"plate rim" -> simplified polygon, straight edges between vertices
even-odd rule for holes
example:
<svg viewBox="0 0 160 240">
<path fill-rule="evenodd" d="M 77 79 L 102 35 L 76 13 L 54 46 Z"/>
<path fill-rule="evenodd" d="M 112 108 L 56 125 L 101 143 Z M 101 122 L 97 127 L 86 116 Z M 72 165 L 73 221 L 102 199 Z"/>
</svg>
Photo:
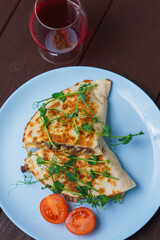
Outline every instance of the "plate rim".
<svg viewBox="0 0 160 240">
<path fill-rule="evenodd" d="M 1 111 L 5 106 L 8 101 L 10 101 L 10 98 L 19 91 L 27 85 L 31 83 L 32 81 L 36 81 L 36 79 L 40 76 L 42 76 L 46 74 L 49 74 L 54 71 L 62 71 L 66 69 L 77 68 L 86 68 L 101 70 L 111 73 L 118 77 L 122 78 L 122 79 L 138 89 L 141 93 L 145 95 L 145 97 L 149 99 L 154 105 L 154 106 L 159 112 L 159 109 L 155 103 L 152 99 L 143 89 L 133 82 L 127 78 L 122 75 L 119 74 L 109 70 L 103 68 L 88 66 L 68 66 L 66 67 L 62 67 L 54 69 L 49 70 L 39 74 L 29 79 L 20 86 L 12 93 L 10 95 L 5 101 L 2 105 L 0 109 L 0 114 L 1 112 Z"/>
</svg>

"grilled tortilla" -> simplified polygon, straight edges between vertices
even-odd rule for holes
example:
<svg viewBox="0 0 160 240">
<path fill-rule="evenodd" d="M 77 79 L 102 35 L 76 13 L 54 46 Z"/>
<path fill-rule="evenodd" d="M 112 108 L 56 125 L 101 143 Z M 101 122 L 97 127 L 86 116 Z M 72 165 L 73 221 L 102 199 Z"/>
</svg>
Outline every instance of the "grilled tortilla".
<svg viewBox="0 0 160 240">
<path fill-rule="evenodd" d="M 50 186 L 51 190 L 54 185 L 53 181 L 59 181 L 64 184 L 65 188 L 70 191 L 63 190 L 61 193 L 66 197 L 71 200 L 75 200 L 75 198 L 79 198 L 78 192 L 76 188 L 77 187 L 77 183 L 81 186 L 85 186 L 84 183 L 92 182 L 92 187 L 98 191 L 90 189 L 93 196 L 101 195 L 105 195 L 109 197 L 112 196 L 123 193 L 136 186 L 135 182 L 131 178 L 123 169 L 119 161 L 115 155 L 103 140 L 102 147 L 103 155 L 97 157 L 97 161 L 96 165 L 92 165 L 85 161 L 81 160 L 77 160 L 68 170 L 74 174 L 75 174 L 74 169 L 75 168 L 77 172 L 77 178 L 81 180 L 76 183 L 72 182 L 67 179 L 65 172 L 58 173 L 54 173 L 48 177 L 49 172 L 49 167 L 55 164 L 59 164 L 61 166 L 69 160 L 65 154 L 61 152 L 48 150 L 46 149 L 41 149 L 29 156 L 25 160 L 25 165 L 33 175 L 45 185 Z M 88 155 L 78 155 L 77 154 L 78 158 L 83 158 L 88 159 L 92 157 Z M 46 161 L 45 164 L 37 164 L 37 160 L 38 158 Z M 91 178 L 90 169 L 96 174 L 94 179 Z M 108 177 L 103 176 L 104 171 L 108 172 Z M 71 192 L 75 192 L 74 194 Z M 100 162 L 105 161 L 107 162 Z M 48 176 L 47 178 L 44 177 Z"/>
<path fill-rule="evenodd" d="M 103 128 L 106 120 L 107 104 L 107 99 L 110 91 L 111 85 L 111 81 L 106 79 L 102 80 L 98 80 L 94 81 L 89 80 L 85 80 L 77 84 L 72 87 L 61 92 L 64 94 L 68 94 L 73 93 L 78 91 L 81 86 L 89 83 L 92 87 L 95 83 L 97 86 L 90 89 L 84 92 L 85 97 L 85 103 L 79 98 L 78 105 L 78 113 L 75 117 L 75 121 L 74 122 L 74 117 L 67 118 L 68 114 L 73 114 L 76 108 L 78 94 L 74 94 L 66 97 L 64 103 L 61 99 L 57 99 L 51 102 L 49 100 L 47 106 L 46 104 L 46 109 L 55 109 L 53 110 L 47 110 L 45 117 L 48 117 L 49 121 L 51 121 L 47 126 L 48 132 L 51 139 L 54 144 L 54 147 L 49 143 L 49 138 L 43 126 L 39 111 L 37 111 L 28 123 L 25 129 L 24 133 L 22 146 L 25 148 L 47 148 L 55 150 L 54 148 L 57 150 L 76 153 L 102 155 L 102 137 L 92 132 L 81 130 L 81 126 L 89 123 L 92 124 L 93 130 L 94 131 L 99 133 L 103 133 Z M 98 122 L 95 123 L 94 119 L 95 115 L 102 123 Z M 80 133 L 77 133 L 75 122 Z M 86 103 L 88 106 L 87 108 Z"/>
</svg>

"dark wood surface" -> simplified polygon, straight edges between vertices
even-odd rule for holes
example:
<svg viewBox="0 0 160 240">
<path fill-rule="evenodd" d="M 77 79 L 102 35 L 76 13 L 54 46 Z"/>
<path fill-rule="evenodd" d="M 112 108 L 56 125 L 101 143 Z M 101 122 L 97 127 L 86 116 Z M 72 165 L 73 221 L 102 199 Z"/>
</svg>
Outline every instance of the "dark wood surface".
<svg viewBox="0 0 160 240">
<path fill-rule="evenodd" d="M 96 0 L 83 0 L 82 2 L 87 12 L 89 24 L 89 30 L 85 42 L 83 51 L 80 57 L 70 65 L 79 65 L 94 66 L 106 69 L 120 74 L 128 78 L 142 88 L 160 108 L 160 15 L 160 0 Z M 41 58 L 33 41 L 29 33 L 28 23 L 31 10 L 34 4 L 34 0 L 0 0 L 0 7 L 1 11 L 0 18 L 0 61 L 1 65 L 0 70 L 0 107 L 4 103 L 9 96 L 21 85 L 31 78 L 43 72 L 53 69 L 57 67 L 47 62 Z M 0 210 L 0 240 L 27 240 L 32 239 L 15 226 L 8 218 L 2 210 Z M 159 209 L 149 222 L 145 226 L 132 236 L 127 239 L 131 240 L 160 240 L 160 211 Z"/>
</svg>

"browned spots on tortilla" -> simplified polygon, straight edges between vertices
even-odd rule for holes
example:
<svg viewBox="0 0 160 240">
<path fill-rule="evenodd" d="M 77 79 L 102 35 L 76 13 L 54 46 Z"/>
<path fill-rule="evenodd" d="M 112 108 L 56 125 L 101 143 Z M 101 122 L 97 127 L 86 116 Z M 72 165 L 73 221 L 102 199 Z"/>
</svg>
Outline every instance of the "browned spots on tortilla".
<svg viewBox="0 0 160 240">
<path fill-rule="evenodd" d="M 88 83 L 92 81 L 93 80 L 83 80 L 83 83 Z"/>
<path fill-rule="evenodd" d="M 28 138 L 32 136 L 32 130 L 30 130 L 27 135 Z"/>
<path fill-rule="evenodd" d="M 74 163 L 75 167 L 79 168 L 83 168 L 82 169 L 86 167 L 86 166 L 90 166 L 89 165 L 87 161 L 80 160 L 77 160 L 75 164 Z"/>
<path fill-rule="evenodd" d="M 50 120 L 54 118 L 59 116 L 60 115 L 62 114 L 55 110 L 48 110 L 46 115 Z"/>
<path fill-rule="evenodd" d="M 64 111 L 68 108 L 68 104 L 64 103 L 62 106 L 62 110 Z"/>
<path fill-rule="evenodd" d="M 34 136 L 33 138 L 33 142 L 36 142 L 38 138 L 39 137 Z"/>
<path fill-rule="evenodd" d="M 43 177 L 47 177 L 48 174 L 48 172 L 46 172 L 43 176 Z M 50 176 L 48 176 L 49 177 L 44 180 L 46 180 L 50 179 Z"/>
<path fill-rule="evenodd" d="M 105 170 L 106 172 L 106 168 L 104 163 L 99 163 L 95 165 L 94 168 L 96 172 L 103 173 Z"/>
<path fill-rule="evenodd" d="M 37 124 L 41 122 L 40 118 L 39 117 L 35 119 L 35 123 Z"/>
<path fill-rule="evenodd" d="M 100 175 L 97 177 L 98 181 L 103 181 L 104 177 L 105 176 Z"/>
<path fill-rule="evenodd" d="M 118 190 L 114 191 L 116 190 L 112 190 L 112 194 L 109 196 L 111 196 L 114 195 L 112 196 L 122 193 Z"/>
<path fill-rule="evenodd" d="M 94 138 L 94 134 L 90 132 L 91 133 L 87 133 L 87 137 L 85 133 L 85 135 L 81 135 L 79 136 L 79 140 L 78 145 L 80 145 L 88 147 L 92 147 L 93 145 Z"/>
<path fill-rule="evenodd" d="M 91 110 L 93 111 L 96 116 L 98 111 L 98 106 L 96 104 L 92 103 L 92 105 L 90 105 Z"/>
<path fill-rule="evenodd" d="M 60 106 L 60 100 L 56 100 L 58 101 L 53 101 L 52 104 L 47 108 L 56 108 Z"/>
<path fill-rule="evenodd" d="M 57 143 L 65 143 L 67 142 L 68 144 L 72 144 L 76 141 L 76 137 L 73 136 L 65 131 L 62 132 L 58 131 L 58 134 L 54 133 L 50 134 L 52 141 L 56 142 Z"/>
<path fill-rule="evenodd" d="M 117 186 L 116 180 L 108 178 L 107 181 L 109 183 L 115 187 Z"/>
<path fill-rule="evenodd" d="M 92 82 L 92 80 L 84 80 L 81 82 L 79 82 L 74 85 L 74 86 L 78 86 L 80 83 L 82 85 L 89 82 Z"/>
<path fill-rule="evenodd" d="M 116 180 L 113 180 L 112 178 L 112 184 L 115 188 L 117 185 Z"/>
<path fill-rule="evenodd" d="M 110 168 L 107 164 L 107 171 L 110 172 L 111 170 L 111 166 Z"/>
<path fill-rule="evenodd" d="M 47 161 L 48 160 L 48 156 L 47 152 L 44 152 L 43 155 L 43 160 Z"/>
<path fill-rule="evenodd" d="M 100 188 L 98 191 L 99 194 L 101 195 L 105 193 L 105 189 L 104 188 Z"/>
<path fill-rule="evenodd" d="M 74 96 L 74 100 L 69 99 L 63 103 L 62 108 L 63 111 L 68 110 L 66 111 L 70 111 L 70 113 L 74 112 L 74 110 L 76 106 L 77 96 Z"/>
<path fill-rule="evenodd" d="M 22 142 L 25 142 L 26 141 L 26 137 L 24 133 L 23 137 Z"/>
<path fill-rule="evenodd" d="M 76 184 L 69 181 L 68 181 L 66 185 L 65 185 L 67 189 L 72 190 L 70 191 L 78 192 L 76 188 L 78 186 Z"/>
<path fill-rule="evenodd" d="M 85 102 L 87 103 L 87 104 L 91 109 L 94 113 L 96 115 L 98 111 L 98 106 L 92 102 L 88 93 L 87 93 Z M 90 116 L 93 116 L 90 110 L 85 106 L 84 107 L 84 103 L 80 100 L 78 106 L 79 109 L 81 110 L 85 110 Z M 84 111 L 80 111 L 82 112 Z"/>
<path fill-rule="evenodd" d="M 31 162 L 32 166 L 30 167 L 29 165 L 29 168 L 33 175 L 35 168 L 35 167 Z"/>
<path fill-rule="evenodd" d="M 33 127 L 34 125 L 34 123 L 30 122 L 30 127 Z"/>
<path fill-rule="evenodd" d="M 43 132 L 44 132 L 44 127 L 42 125 L 38 127 L 40 128 L 37 130 L 37 133 L 40 134 Z"/>
<path fill-rule="evenodd" d="M 45 181 L 43 180 L 40 182 L 44 185 L 46 185 Z"/>
<path fill-rule="evenodd" d="M 72 90 L 68 88 L 62 91 L 64 94 L 69 94 L 71 91 Z"/>
</svg>

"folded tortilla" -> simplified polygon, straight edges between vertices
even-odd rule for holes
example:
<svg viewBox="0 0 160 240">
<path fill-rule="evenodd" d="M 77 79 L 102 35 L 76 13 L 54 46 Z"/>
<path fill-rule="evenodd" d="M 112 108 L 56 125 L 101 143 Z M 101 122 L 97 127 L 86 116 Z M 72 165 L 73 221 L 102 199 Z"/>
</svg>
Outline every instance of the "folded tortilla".
<svg viewBox="0 0 160 240">
<path fill-rule="evenodd" d="M 91 186 L 98 191 L 91 189 L 91 193 L 94 196 L 101 195 L 105 195 L 109 197 L 114 196 L 118 194 L 124 193 L 137 185 L 135 183 L 132 179 L 125 171 L 122 167 L 119 161 L 115 155 L 110 149 L 104 141 L 102 143 L 103 149 L 102 147 L 103 154 L 97 157 L 97 161 L 96 165 L 91 165 L 88 161 L 78 160 L 69 168 L 69 171 L 75 174 L 74 169 L 75 168 L 77 173 L 77 177 L 81 180 L 77 183 L 81 186 L 85 185 L 81 181 L 83 181 L 85 183 L 92 182 Z M 76 188 L 77 184 L 68 180 L 65 173 L 53 173 L 52 176 L 48 176 L 51 163 L 55 163 L 61 166 L 69 160 L 63 152 L 53 151 L 45 149 L 41 149 L 29 156 L 25 160 L 25 165 L 32 174 L 46 186 L 50 186 L 50 188 L 54 187 L 54 182 L 59 181 L 64 184 L 65 188 L 70 191 L 63 190 L 61 193 L 70 199 L 74 200 L 75 198 L 79 198 L 79 194 L 74 194 L 68 191 L 78 192 Z M 83 158 L 88 159 L 92 157 L 89 155 L 78 155 L 77 154 L 78 158 Z M 40 158 L 46 161 L 45 164 L 37 164 L 37 159 Z M 93 180 L 91 177 L 90 170 L 95 174 L 95 178 Z M 104 171 L 108 173 L 108 177 L 103 176 Z M 107 162 L 101 162 L 105 160 Z"/>
<path fill-rule="evenodd" d="M 66 115 L 74 113 L 76 106 L 78 94 L 74 94 L 70 96 L 67 96 L 64 102 L 59 99 L 54 100 L 46 105 L 46 109 L 55 109 L 53 110 L 47 110 L 46 115 L 51 122 L 47 125 L 49 135 L 57 150 L 76 153 L 102 155 L 102 136 L 98 135 L 93 132 L 102 133 L 104 125 L 106 120 L 107 106 L 107 99 L 110 91 L 111 85 L 111 81 L 106 79 L 102 80 L 85 80 L 63 91 L 62 90 L 63 94 L 67 94 L 77 92 L 79 88 L 85 84 L 90 83 L 90 86 L 97 84 L 97 86 L 92 88 L 83 93 L 86 97 L 85 102 L 86 104 L 80 99 L 78 103 L 78 116 L 75 117 L 76 125 L 80 129 L 82 125 L 88 124 L 92 124 L 93 130 L 94 132 L 85 131 L 83 130 L 79 130 L 79 137 L 75 129 L 75 123 L 73 117 L 69 118 L 63 117 L 65 113 Z M 49 143 L 49 138 L 44 128 L 40 118 L 40 113 L 41 112 L 37 111 L 28 123 L 25 129 L 23 139 L 22 146 L 25 148 L 46 148 L 50 149 L 55 150 Z M 94 119 L 95 115 L 101 123 L 98 122 L 94 123 Z M 91 117 L 87 116 L 88 113 Z M 89 108 L 85 105 L 87 104 Z"/>
</svg>

